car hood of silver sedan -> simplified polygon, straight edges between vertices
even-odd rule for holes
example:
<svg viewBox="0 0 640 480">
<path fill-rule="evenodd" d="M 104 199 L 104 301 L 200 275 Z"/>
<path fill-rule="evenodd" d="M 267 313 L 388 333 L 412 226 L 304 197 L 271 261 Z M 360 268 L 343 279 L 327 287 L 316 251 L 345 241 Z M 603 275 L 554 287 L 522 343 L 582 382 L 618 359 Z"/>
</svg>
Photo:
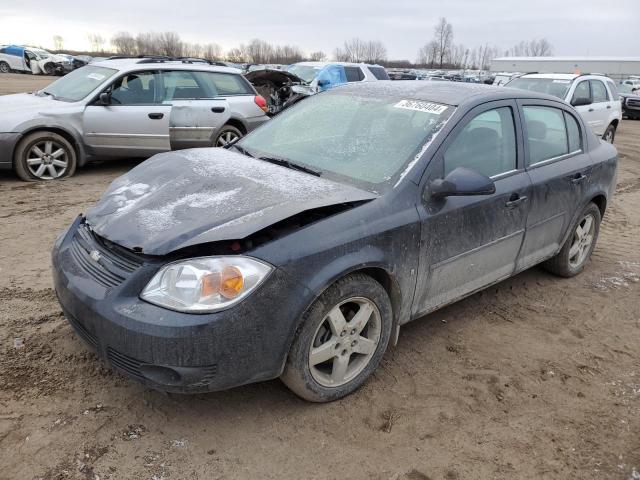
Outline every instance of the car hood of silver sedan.
<svg viewBox="0 0 640 480">
<path fill-rule="evenodd" d="M 35 118 L 74 112 L 78 109 L 77 104 L 73 103 L 55 100 L 50 96 L 42 96 L 26 93 L 15 94 L 0 96 L 0 132 L 7 132 L 16 131 L 16 127 L 21 124 Z"/>
<path fill-rule="evenodd" d="M 87 212 L 86 219 L 95 233 L 126 248 L 152 255 L 162 255 L 193 245 L 226 240 L 239 240 L 299 213 L 323 207 L 375 199 L 377 194 L 218 148 L 208 148 L 170 152 L 154 156 L 113 182 L 98 203 Z"/>
</svg>

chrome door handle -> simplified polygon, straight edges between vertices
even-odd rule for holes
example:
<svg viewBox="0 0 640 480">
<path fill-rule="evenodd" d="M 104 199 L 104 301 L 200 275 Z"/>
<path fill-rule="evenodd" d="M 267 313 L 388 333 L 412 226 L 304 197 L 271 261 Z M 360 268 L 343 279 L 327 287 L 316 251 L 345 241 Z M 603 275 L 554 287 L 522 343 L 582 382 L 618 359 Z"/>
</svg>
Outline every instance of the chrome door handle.
<svg viewBox="0 0 640 480">
<path fill-rule="evenodd" d="M 513 208 L 517 206 L 528 199 L 527 198 L 526 196 L 520 196 L 516 194 L 515 194 L 510 197 L 509 201 L 504 205 L 509 208 Z"/>
<path fill-rule="evenodd" d="M 581 173 L 577 174 L 571 179 L 571 183 L 575 185 L 579 184 L 580 183 L 586 179 L 588 177 L 584 174 Z"/>
</svg>

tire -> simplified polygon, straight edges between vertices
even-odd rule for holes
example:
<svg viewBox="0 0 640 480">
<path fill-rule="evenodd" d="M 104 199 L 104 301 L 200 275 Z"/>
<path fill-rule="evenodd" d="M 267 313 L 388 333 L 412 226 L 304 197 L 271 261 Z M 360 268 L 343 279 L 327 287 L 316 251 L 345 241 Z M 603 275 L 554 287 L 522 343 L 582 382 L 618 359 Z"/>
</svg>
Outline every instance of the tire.
<svg viewBox="0 0 640 480">
<path fill-rule="evenodd" d="M 57 133 L 46 131 L 38 131 L 25 136 L 18 145 L 14 157 L 14 168 L 19 178 L 26 181 L 53 180 L 71 176 L 75 173 L 77 162 L 77 156 L 73 145 L 66 139 Z"/>
<path fill-rule="evenodd" d="M 43 70 L 46 75 L 53 75 L 55 70 L 55 66 L 51 63 L 45 63 L 43 67 Z"/>
<path fill-rule="evenodd" d="M 296 394 L 306 400 L 314 402 L 329 402 L 342 398 L 358 389 L 378 366 L 387 348 L 392 329 L 393 317 L 390 299 L 382 285 L 367 275 L 355 273 L 347 276 L 330 286 L 309 308 L 304 315 L 290 351 L 281 380 Z M 312 349 L 316 351 L 315 360 L 312 354 Z"/>
<path fill-rule="evenodd" d="M 601 219 L 601 213 L 598 207 L 593 203 L 589 203 L 580 215 L 575 223 L 572 227 L 571 233 L 559 253 L 555 256 L 543 263 L 543 267 L 548 271 L 556 275 L 567 278 L 572 277 L 582 272 L 589 260 L 597 242 Z M 588 217 L 592 218 L 593 227 L 589 229 L 591 239 L 588 244 L 579 249 L 577 254 L 571 249 L 579 243 L 581 238 L 578 232 L 578 226 L 582 231 L 586 225 L 585 222 Z M 588 241 L 584 240 L 583 245 Z"/>
<path fill-rule="evenodd" d="M 10 65 L 6 62 L 2 61 L 1 63 L 0 61 L 0 73 L 10 73 L 11 71 Z"/>
<path fill-rule="evenodd" d="M 616 129 L 615 125 L 611 124 L 610 124 L 605 131 L 602 137 L 603 140 L 609 143 L 613 144 L 615 139 Z"/>
<path fill-rule="evenodd" d="M 239 129 L 233 126 L 229 125 L 225 125 L 218 133 L 213 143 L 213 147 L 223 147 L 230 142 L 238 138 L 242 138 L 244 135 Z"/>
</svg>

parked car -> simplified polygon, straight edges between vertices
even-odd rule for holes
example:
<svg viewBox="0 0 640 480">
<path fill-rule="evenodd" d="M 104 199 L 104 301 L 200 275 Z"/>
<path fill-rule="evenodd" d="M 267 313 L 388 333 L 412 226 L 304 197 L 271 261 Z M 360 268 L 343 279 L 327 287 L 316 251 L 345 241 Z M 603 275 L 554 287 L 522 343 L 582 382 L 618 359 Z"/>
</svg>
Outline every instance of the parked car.
<svg viewBox="0 0 640 480">
<path fill-rule="evenodd" d="M 622 110 L 614 82 L 606 76 L 594 74 L 527 74 L 515 78 L 504 86 L 549 94 L 562 99 L 574 106 L 594 132 L 604 140 L 613 144 L 615 138 L 616 130 L 622 118 Z"/>
<path fill-rule="evenodd" d="M 243 77 L 238 70 L 198 63 L 158 60 L 151 58 L 124 58 L 93 63 L 72 72 L 37 92 L 0 96 L 0 169 L 14 169 L 22 180 L 50 180 L 73 175 L 77 166 L 84 166 L 89 160 L 119 157 L 145 158 L 161 152 L 191 147 L 222 146 L 234 141 L 268 120 L 266 102 Z"/>
<path fill-rule="evenodd" d="M 14 45 L 4 45 L 0 47 L 0 73 L 8 73 L 13 71 L 20 72 L 27 72 L 35 74 L 45 74 L 49 75 L 58 74 L 65 74 L 73 69 L 71 62 L 65 56 L 56 55 L 41 49 Z"/>
<path fill-rule="evenodd" d="M 317 95 L 286 110 L 228 149 L 198 149 L 157 155 L 113 182 L 99 202 L 58 237 L 52 252 L 54 287 L 66 316 L 78 335 L 118 370 L 156 389 L 187 393 L 211 391 L 279 377 L 298 395 L 312 401 L 332 401 L 355 391 L 377 367 L 389 343 L 396 342 L 400 326 L 539 263 L 555 274 L 570 277 L 583 271 L 597 242 L 600 222 L 615 188 L 617 156 L 614 146 L 598 140 L 571 106 L 553 97 L 524 91 L 465 84 L 411 81 L 346 85 Z"/>
<path fill-rule="evenodd" d="M 269 68 L 255 69 L 245 74 L 246 78 L 255 86 L 257 90 L 267 101 L 270 115 L 274 115 L 303 99 L 316 93 L 348 83 L 366 82 L 380 80 L 390 80 L 388 75 L 383 66 L 358 63 L 336 62 L 301 62 L 289 66 L 286 70 L 281 70 Z"/>
<path fill-rule="evenodd" d="M 621 82 L 621 85 L 625 85 L 633 89 L 640 89 L 640 78 L 633 77 L 629 77 Z"/>
<path fill-rule="evenodd" d="M 633 87 L 628 84 L 622 84 L 617 86 L 617 91 L 620 98 L 623 112 L 623 115 L 630 119 L 640 119 L 640 85 Z"/>
<path fill-rule="evenodd" d="M 497 86 L 504 86 L 515 77 L 519 75 L 519 73 L 507 72 L 499 72 L 494 75 L 492 85 Z"/>
</svg>

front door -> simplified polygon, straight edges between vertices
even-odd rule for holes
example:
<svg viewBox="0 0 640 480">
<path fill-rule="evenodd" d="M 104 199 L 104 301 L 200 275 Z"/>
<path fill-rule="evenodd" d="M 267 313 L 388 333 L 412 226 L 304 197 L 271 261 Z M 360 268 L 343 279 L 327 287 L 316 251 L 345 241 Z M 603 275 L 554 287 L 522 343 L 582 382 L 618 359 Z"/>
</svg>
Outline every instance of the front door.
<svg viewBox="0 0 640 480">
<path fill-rule="evenodd" d="M 514 100 L 488 103 L 471 110 L 449 136 L 437 153 L 427 170 L 423 198 L 418 210 L 422 219 L 420 263 L 413 315 L 427 313 L 502 279 L 509 277 L 514 271 L 524 237 L 532 183 L 524 170 L 524 164 L 521 131 L 516 127 L 517 109 Z M 477 196 L 453 196 L 443 199 L 434 199 L 429 196 L 429 185 L 434 179 L 442 178 L 457 167 L 465 167 L 486 175 L 494 180 L 496 190 L 494 194 Z"/>
<path fill-rule="evenodd" d="M 536 100 L 534 104 L 526 101 L 518 101 L 522 113 L 524 137 L 527 145 L 526 166 L 534 188 L 531 197 L 531 207 L 527 222 L 527 233 L 518 266 L 519 270 L 527 268 L 555 254 L 560 248 L 565 233 L 572 223 L 576 210 L 582 206 L 583 190 L 588 183 L 592 168 L 589 155 L 584 152 L 583 145 L 585 133 L 576 117 L 557 103 Z"/>
<path fill-rule="evenodd" d="M 602 81 L 598 80 L 590 80 L 592 96 L 592 103 L 590 106 L 594 120 L 593 129 L 597 136 L 602 136 L 609 124 L 609 119 L 612 114 L 612 107 L 607 89 Z"/>
<path fill-rule="evenodd" d="M 163 104 L 158 85 L 158 72 L 147 71 L 129 73 L 115 80 L 108 89 L 111 93 L 110 105 L 102 105 L 95 102 L 86 107 L 83 116 L 83 133 L 85 142 L 91 154 L 98 156 L 111 156 L 148 157 L 158 153 L 170 150 L 169 124 L 172 105 Z"/>
</svg>

